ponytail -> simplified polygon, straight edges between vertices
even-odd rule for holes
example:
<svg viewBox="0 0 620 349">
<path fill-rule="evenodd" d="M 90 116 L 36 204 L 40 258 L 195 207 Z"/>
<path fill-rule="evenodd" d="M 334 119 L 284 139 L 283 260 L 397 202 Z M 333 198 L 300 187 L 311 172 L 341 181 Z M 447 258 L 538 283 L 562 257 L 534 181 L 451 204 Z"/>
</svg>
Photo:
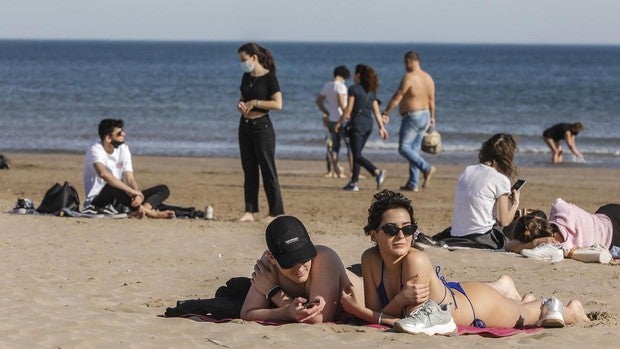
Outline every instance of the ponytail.
<svg viewBox="0 0 620 349">
<path fill-rule="evenodd" d="M 251 56 L 256 55 L 260 64 L 266 69 L 276 74 L 276 67 L 274 59 L 272 53 L 267 49 L 253 42 L 249 42 L 245 44 L 238 48 L 238 53 L 243 52 Z"/>
</svg>

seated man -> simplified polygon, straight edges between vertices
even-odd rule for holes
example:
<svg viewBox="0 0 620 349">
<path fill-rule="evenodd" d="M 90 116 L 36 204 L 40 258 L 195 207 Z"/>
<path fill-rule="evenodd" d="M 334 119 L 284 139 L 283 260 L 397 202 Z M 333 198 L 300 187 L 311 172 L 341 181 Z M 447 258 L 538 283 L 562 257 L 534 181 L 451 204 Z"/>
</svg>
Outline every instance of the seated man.
<svg viewBox="0 0 620 349">
<path fill-rule="evenodd" d="M 91 145 L 86 154 L 83 166 L 83 179 L 86 196 L 83 213 L 117 213 L 115 209 L 119 204 L 130 208 L 130 214 L 135 217 L 140 218 L 145 216 L 151 218 L 175 218 L 174 211 L 160 211 L 156 210 L 169 195 L 169 189 L 164 185 L 160 185 L 141 191 L 137 182 L 134 177 L 131 156 L 128 145 L 124 144 L 125 136 L 123 120 L 102 119 L 98 127 L 98 132 L 101 140 Z"/>
<path fill-rule="evenodd" d="M 330 322 L 344 317 L 344 312 L 340 306 L 340 297 L 343 289 L 355 282 L 353 286 L 363 292 L 360 278 L 346 269 L 336 252 L 325 246 L 315 245 L 311 242 L 307 231 L 304 226 L 297 218 L 290 216 L 281 216 L 274 219 L 266 228 L 266 240 L 268 249 L 256 264 L 252 276 L 252 284 L 241 310 L 241 318 L 245 320 L 255 320 L 285 322 L 313 323 Z"/>
</svg>

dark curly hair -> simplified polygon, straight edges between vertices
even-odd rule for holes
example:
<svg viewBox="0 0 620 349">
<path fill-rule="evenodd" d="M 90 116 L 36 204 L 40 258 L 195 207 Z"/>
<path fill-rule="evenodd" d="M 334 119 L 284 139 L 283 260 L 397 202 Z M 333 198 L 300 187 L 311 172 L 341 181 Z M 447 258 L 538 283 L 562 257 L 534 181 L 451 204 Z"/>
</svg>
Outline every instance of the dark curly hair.
<svg viewBox="0 0 620 349">
<path fill-rule="evenodd" d="M 533 241 L 534 239 L 546 237 L 551 237 L 557 228 L 545 218 L 535 215 L 528 214 L 518 218 L 515 224 L 513 232 L 514 239 L 518 240 L 525 243 Z"/>
<path fill-rule="evenodd" d="M 368 220 L 367 224 L 364 228 L 365 234 L 369 235 L 370 231 L 375 230 L 378 228 L 381 222 L 383 213 L 390 209 L 400 208 L 404 209 L 409 213 L 411 224 L 417 224 L 414 218 L 413 206 L 411 201 L 401 193 L 391 191 L 385 188 L 383 191 L 376 193 L 373 197 L 372 203 L 368 210 Z"/>
<path fill-rule="evenodd" d="M 355 69 L 355 74 L 359 74 L 360 83 L 363 87 L 366 92 L 377 92 L 379 85 L 379 81 L 378 76 L 375 70 L 371 67 L 367 65 L 362 64 L 358 64 Z"/>
</svg>

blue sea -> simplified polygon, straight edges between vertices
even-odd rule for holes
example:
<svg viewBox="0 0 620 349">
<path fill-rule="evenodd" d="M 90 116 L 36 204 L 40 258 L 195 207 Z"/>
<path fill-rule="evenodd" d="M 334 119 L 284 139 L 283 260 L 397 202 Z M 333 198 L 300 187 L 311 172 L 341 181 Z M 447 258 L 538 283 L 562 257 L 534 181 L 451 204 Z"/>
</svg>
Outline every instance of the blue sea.
<svg viewBox="0 0 620 349">
<path fill-rule="evenodd" d="M 273 52 L 284 100 L 284 110 L 271 113 L 277 136 L 277 158 L 324 160 L 325 134 L 314 100 L 324 83 L 332 78 L 333 67 L 345 63 L 351 70 L 360 62 L 376 68 L 380 78 L 379 98 L 386 103 L 397 87 L 403 72 L 403 54 L 410 49 L 420 52 L 422 65 L 435 79 L 437 128 L 442 133 L 444 144 L 441 156 L 426 155 L 435 164 L 468 164 L 477 162 L 477 150 L 485 139 L 498 132 L 513 133 L 519 141 L 518 166 L 550 166 L 550 152 L 540 137 L 544 129 L 558 122 L 583 122 L 587 128 L 577 136 L 577 146 L 584 153 L 586 163 L 573 162 L 568 150 L 564 166 L 620 168 L 620 46 L 480 45 L 441 44 L 321 43 L 261 43 Z M 237 131 L 239 116 L 236 110 L 241 74 L 237 52 L 241 42 L 163 42 L 6 40 L 0 43 L 0 153 L 24 151 L 83 153 L 96 138 L 97 124 L 104 117 L 123 118 L 126 122 L 127 141 L 135 155 L 239 157 Z M 396 153 L 400 117 L 393 112 L 389 126 L 390 138 L 382 142 L 374 132 L 364 152 L 373 161 L 405 161 Z"/>
</svg>

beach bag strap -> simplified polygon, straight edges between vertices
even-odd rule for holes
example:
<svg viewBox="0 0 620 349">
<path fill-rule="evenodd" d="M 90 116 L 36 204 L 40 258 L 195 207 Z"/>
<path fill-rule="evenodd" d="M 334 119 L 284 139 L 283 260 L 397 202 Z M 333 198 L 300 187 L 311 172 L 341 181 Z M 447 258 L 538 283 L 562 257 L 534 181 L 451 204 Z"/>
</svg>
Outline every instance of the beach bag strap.
<svg viewBox="0 0 620 349">
<path fill-rule="evenodd" d="M 41 203 L 37 209 L 37 212 L 41 213 L 56 214 L 64 208 L 74 211 L 79 211 L 80 201 L 78 193 L 74 187 L 69 182 L 65 181 L 63 185 L 57 183 L 47 190 Z"/>
</svg>

